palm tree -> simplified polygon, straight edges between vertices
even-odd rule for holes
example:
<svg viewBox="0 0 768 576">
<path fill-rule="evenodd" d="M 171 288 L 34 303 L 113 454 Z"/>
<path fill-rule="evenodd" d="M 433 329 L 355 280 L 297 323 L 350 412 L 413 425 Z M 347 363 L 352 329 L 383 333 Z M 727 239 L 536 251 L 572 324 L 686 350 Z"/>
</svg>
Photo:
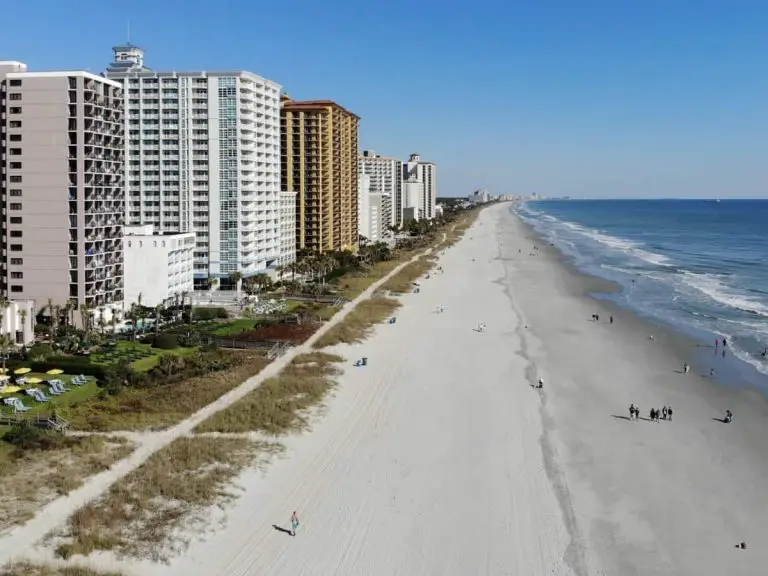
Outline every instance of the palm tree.
<svg viewBox="0 0 768 576">
<path fill-rule="evenodd" d="M 159 330 L 160 320 L 160 318 L 163 308 L 162 304 L 158 304 L 155 308 L 155 320 L 154 331 L 155 335 L 157 335 Z"/>
<path fill-rule="evenodd" d="M 10 353 L 14 346 L 14 341 L 11 336 L 10 332 L 6 333 L 0 334 L 0 354 L 2 357 L 2 372 L 5 373 L 6 369 L 6 361 Z"/>
<path fill-rule="evenodd" d="M 104 330 L 106 326 L 105 311 L 103 307 L 99 309 L 99 314 L 98 323 L 100 331 L 100 333 L 103 337 L 104 333 Z"/>
<path fill-rule="evenodd" d="M 236 292 L 238 297 L 241 289 L 241 283 L 243 278 L 243 274 L 239 271 L 235 271 L 229 275 L 229 279 L 235 286 Z"/>
<path fill-rule="evenodd" d="M 80 305 L 79 309 L 81 320 L 82 327 L 85 334 L 85 338 L 88 339 L 91 327 L 91 323 L 92 317 L 91 318 L 92 309 L 86 304 L 84 303 Z"/>
<path fill-rule="evenodd" d="M 28 310 L 24 308 L 21 308 L 18 313 L 23 337 L 25 343 L 26 345 L 26 322 L 28 315 Z"/>
<path fill-rule="evenodd" d="M 129 311 L 127 315 L 131 321 L 133 338 L 135 341 L 136 337 L 138 324 L 138 316 L 137 307 L 136 303 L 132 303 L 130 307 Z"/>
</svg>

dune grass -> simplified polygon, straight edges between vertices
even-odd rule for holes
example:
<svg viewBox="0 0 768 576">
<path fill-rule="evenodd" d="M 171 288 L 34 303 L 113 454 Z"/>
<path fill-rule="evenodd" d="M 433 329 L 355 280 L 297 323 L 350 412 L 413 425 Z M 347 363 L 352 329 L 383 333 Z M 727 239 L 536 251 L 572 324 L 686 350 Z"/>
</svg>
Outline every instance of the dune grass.
<svg viewBox="0 0 768 576">
<path fill-rule="evenodd" d="M 237 495 L 226 487 L 244 468 L 253 465 L 265 465 L 271 456 L 283 448 L 278 444 L 256 442 L 243 438 L 182 437 L 150 457 L 147 462 L 114 485 L 103 497 L 77 510 L 62 531 L 49 535 L 56 545 L 56 554 L 64 559 L 76 554 L 87 555 L 94 551 L 113 551 L 119 555 L 163 561 L 185 550 L 188 543 L 181 535 L 181 528 L 206 525 L 211 506 L 220 505 Z"/>
<path fill-rule="evenodd" d="M 0 499 L 0 531 L 30 519 L 47 503 L 79 487 L 85 479 L 107 469 L 115 462 L 127 456 L 134 448 L 133 444 L 121 438 L 89 437 L 62 437 L 54 446 L 45 450 L 26 450 L 21 452 L 2 442 L 0 465 L 0 483 L 3 495 Z"/>
<path fill-rule="evenodd" d="M 342 320 L 325 333 L 315 342 L 314 347 L 318 349 L 344 343 L 348 344 L 363 341 L 370 335 L 374 326 L 389 317 L 400 307 L 400 303 L 393 299 L 375 295 L 369 299 L 361 302 Z"/>
<path fill-rule="evenodd" d="M 413 283 L 420 278 L 431 271 L 437 261 L 437 256 L 433 253 L 422 256 L 407 265 L 391 278 L 383 284 L 382 289 L 397 294 L 401 294 L 413 291 Z"/>
<path fill-rule="evenodd" d="M 72 407 L 63 417 L 70 421 L 73 427 L 80 430 L 108 431 L 125 430 L 160 429 L 178 423 L 261 371 L 270 362 L 262 354 L 254 352 L 235 352 L 243 355 L 242 364 L 233 368 L 167 384 L 136 388 L 124 387 L 119 395 L 114 396 L 102 395 Z"/>
<path fill-rule="evenodd" d="M 196 432 L 214 432 L 237 433 L 257 431 L 273 435 L 278 435 L 306 429 L 309 425 L 309 416 L 307 410 L 322 403 L 326 395 L 335 384 L 334 377 L 340 373 L 337 364 L 345 360 L 340 356 L 321 352 L 315 352 L 297 356 L 279 375 L 264 382 L 256 389 L 228 408 L 212 416 L 197 427 Z"/>
<path fill-rule="evenodd" d="M 83 567 L 73 566 L 62 567 L 34 564 L 26 562 L 19 562 L 6 565 L 0 568 L 0 576 L 122 576 L 121 574 L 113 572 L 102 572 Z"/>
</svg>

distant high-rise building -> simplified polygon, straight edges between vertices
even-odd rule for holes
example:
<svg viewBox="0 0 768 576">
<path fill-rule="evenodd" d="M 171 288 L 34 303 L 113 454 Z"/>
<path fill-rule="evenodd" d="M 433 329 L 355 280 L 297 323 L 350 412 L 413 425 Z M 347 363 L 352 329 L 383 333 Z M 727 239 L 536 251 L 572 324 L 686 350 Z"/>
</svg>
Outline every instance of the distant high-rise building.
<svg viewBox="0 0 768 576">
<path fill-rule="evenodd" d="M 21 62 L 0 62 L 0 183 L 3 212 L 3 291 L 10 300 L 34 301 L 36 311 L 42 311 L 50 300 L 53 305 L 104 311 L 108 320 L 115 309 L 122 308 L 124 297 L 124 265 L 122 242 L 125 208 L 123 175 L 124 165 L 124 140 L 123 91 L 120 83 L 83 71 L 29 72 Z M 76 322 L 81 323 L 82 315 L 75 314 Z"/>
<path fill-rule="evenodd" d="M 281 245 L 279 265 L 284 266 L 289 264 L 295 261 L 296 253 L 296 203 L 297 193 L 290 191 L 281 191 L 280 196 L 280 227 Z"/>
<path fill-rule="evenodd" d="M 359 160 L 359 171 L 370 178 L 370 185 L 369 192 L 389 194 L 393 202 L 392 219 L 386 226 L 401 226 L 403 219 L 403 160 L 382 156 L 371 150 L 362 151 Z"/>
<path fill-rule="evenodd" d="M 382 193 L 373 192 L 369 194 L 368 206 L 368 222 L 369 238 L 370 242 L 379 242 L 383 241 L 390 236 L 388 228 L 390 226 L 392 207 L 391 195 Z"/>
<path fill-rule="evenodd" d="M 294 101 L 284 94 L 282 104 L 281 133 L 282 155 L 282 189 L 297 192 L 297 237 L 296 248 L 323 251 L 350 249 L 355 250 L 358 244 L 358 181 L 359 117 L 330 100 L 306 101 Z"/>
<path fill-rule="evenodd" d="M 417 154 L 411 154 L 408 161 L 403 164 L 403 213 L 407 215 L 406 219 L 431 219 L 435 217 L 435 209 L 437 196 L 436 177 L 436 167 L 434 163 L 425 161 Z"/>
<path fill-rule="evenodd" d="M 196 238 L 194 271 L 196 289 L 207 289 L 209 276 L 228 284 L 230 275 L 235 272 L 248 276 L 275 266 L 280 258 L 280 85 L 246 71 L 156 72 L 144 66 L 144 50 L 130 44 L 114 47 L 114 61 L 107 69 L 105 76 L 124 85 L 126 101 L 125 131 L 126 135 L 127 219 L 131 225 L 153 224 L 159 233 L 195 232 Z"/>
</svg>

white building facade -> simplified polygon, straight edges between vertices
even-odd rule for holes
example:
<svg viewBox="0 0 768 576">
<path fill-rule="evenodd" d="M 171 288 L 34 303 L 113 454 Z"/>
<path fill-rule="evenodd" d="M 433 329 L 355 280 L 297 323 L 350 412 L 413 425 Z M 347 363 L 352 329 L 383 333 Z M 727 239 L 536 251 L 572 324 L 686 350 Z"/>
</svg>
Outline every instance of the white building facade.
<svg viewBox="0 0 768 576">
<path fill-rule="evenodd" d="M 391 235 L 389 228 L 391 220 L 392 204 L 391 196 L 387 194 L 372 192 L 369 196 L 369 213 L 368 224 L 369 234 L 368 238 L 371 243 L 386 241 Z"/>
<path fill-rule="evenodd" d="M 34 328 L 36 313 L 34 300 L 10 300 L 5 308 L 0 311 L 2 318 L 0 321 L 0 330 L 2 333 L 10 336 L 10 340 L 18 346 L 28 346 L 34 343 Z"/>
<path fill-rule="evenodd" d="M 153 225 L 125 227 L 125 235 L 123 239 L 123 248 L 125 268 L 125 303 L 126 309 L 139 300 L 140 294 L 142 306 L 152 307 L 170 302 L 178 295 L 194 292 L 194 255 L 196 239 L 194 233 L 156 234 Z"/>
<path fill-rule="evenodd" d="M 433 219 L 435 215 L 436 202 L 437 196 L 436 167 L 434 163 L 422 160 L 419 154 L 411 154 L 408 161 L 403 164 L 403 207 L 405 219 Z"/>
<path fill-rule="evenodd" d="M 285 266 L 295 261 L 296 257 L 297 218 L 296 211 L 297 193 L 290 191 L 282 191 L 280 194 L 280 253 L 278 265 Z"/>
<path fill-rule="evenodd" d="M 358 189 L 358 236 L 371 240 L 370 219 L 370 212 L 371 176 L 360 173 L 358 175 L 359 182 Z"/>
<path fill-rule="evenodd" d="M 382 156 L 371 150 L 365 150 L 359 157 L 358 173 L 369 177 L 369 192 L 376 193 L 388 194 L 392 200 L 393 204 L 391 220 L 387 226 L 401 226 L 403 219 L 403 211 L 404 207 L 403 198 L 403 162 L 399 159 Z"/>
<path fill-rule="evenodd" d="M 247 277 L 275 266 L 281 257 L 280 199 L 280 85 L 246 71 L 196 72 L 156 72 L 144 66 L 144 51 L 129 44 L 113 48 L 114 60 L 105 73 L 107 77 L 122 83 L 125 95 L 126 220 L 128 225 L 152 224 L 161 233 L 195 233 L 194 269 L 196 288 L 206 289 L 208 277 L 227 279 L 236 271 Z"/>
</svg>

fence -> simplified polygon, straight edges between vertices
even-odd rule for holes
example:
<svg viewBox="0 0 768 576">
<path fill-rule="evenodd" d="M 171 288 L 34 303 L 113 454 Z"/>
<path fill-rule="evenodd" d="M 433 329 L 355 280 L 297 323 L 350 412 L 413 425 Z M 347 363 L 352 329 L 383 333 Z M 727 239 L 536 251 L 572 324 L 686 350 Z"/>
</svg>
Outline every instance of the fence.
<svg viewBox="0 0 768 576">
<path fill-rule="evenodd" d="M 7 415 L 0 415 L 0 425 L 9 426 L 24 425 L 33 426 L 39 428 L 63 431 L 69 428 L 70 423 L 62 418 L 54 414 L 38 414 L 32 415 L 19 414 Z"/>
</svg>

